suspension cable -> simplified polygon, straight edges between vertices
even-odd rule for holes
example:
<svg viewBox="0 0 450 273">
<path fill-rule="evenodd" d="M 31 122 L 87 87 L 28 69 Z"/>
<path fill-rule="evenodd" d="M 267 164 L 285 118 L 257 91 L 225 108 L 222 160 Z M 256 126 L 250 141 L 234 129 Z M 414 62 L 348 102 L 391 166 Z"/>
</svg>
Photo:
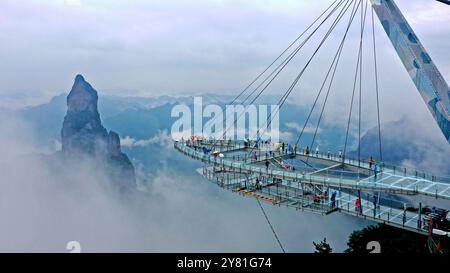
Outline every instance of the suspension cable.
<svg viewBox="0 0 450 273">
<path fill-rule="evenodd" d="M 319 28 L 318 26 L 308 37 L 307 40 L 300 46 L 299 47 L 295 53 L 282 67 L 274 76 L 264 87 L 250 103 L 250 104 L 254 103 L 259 96 L 266 90 L 273 81 L 286 66 L 292 59 L 295 54 L 304 46 L 305 42 L 308 41 L 315 33 Z M 347 4 L 345 4 L 343 9 L 340 12 L 337 17 L 332 24 L 332 26 L 336 24 L 337 20 L 338 22 L 342 16 L 342 12 Z M 340 2 L 338 6 L 336 6 L 332 13 L 330 13 L 328 17 L 323 21 L 322 22 L 320 26 L 330 17 L 344 1 L 344 0 Z M 278 104 L 279 106 L 281 101 L 282 101 L 286 94 L 286 91 L 279 101 Z M 330 30 L 328 30 L 325 40 L 329 37 L 328 36 L 330 32 Z M 311 61 L 315 54 L 314 53 L 309 62 Z M 346 0 L 347 2 L 350 0 Z M 321 41 L 324 42 L 324 40 Z"/>
<path fill-rule="evenodd" d="M 380 162 L 383 162 L 382 151 L 382 145 L 381 128 L 380 113 L 379 96 L 379 92 L 378 73 L 377 62 L 376 41 L 375 33 L 374 14 L 374 9 L 372 6 L 372 27 L 373 45 L 373 49 L 375 76 L 376 95 L 377 107 L 377 113 L 378 127 L 379 147 Z"/>
<path fill-rule="evenodd" d="M 360 67 L 359 65 L 360 70 L 359 85 L 359 104 L 358 125 L 358 167 L 362 166 L 361 165 L 361 127 L 362 97 L 362 88 L 363 66 L 363 38 L 361 38 L 361 50 Z M 362 6 L 361 9 L 361 29 L 364 29 L 365 21 L 367 13 L 367 6 L 368 4 L 366 0 L 365 10 L 364 11 L 364 16 Z M 364 30 L 363 30 L 361 34 L 361 36 L 363 36 Z M 359 177 L 359 173 L 358 171 L 358 175 Z"/>
<path fill-rule="evenodd" d="M 309 29 L 327 12 L 338 0 L 334 0 L 332 4 L 328 6 L 326 10 L 321 13 L 301 34 L 292 42 L 289 45 L 281 54 L 279 54 L 277 58 L 259 74 L 258 74 L 256 78 L 241 91 L 229 104 L 232 105 L 253 85 L 284 55 L 289 49 L 291 49 L 294 44 L 298 42 Z"/>
<path fill-rule="evenodd" d="M 294 51 L 289 54 L 283 61 L 283 62 L 278 65 L 260 84 L 246 97 L 242 103 L 243 104 L 263 85 L 272 77 L 274 73 L 278 71 L 279 69 L 283 70 L 284 68 L 292 59 L 313 35 L 337 9 L 341 5 L 344 0 L 340 0 L 338 4 L 330 13 L 308 37 L 294 49 Z M 286 52 L 310 29 L 337 1 L 334 2 L 310 25 L 308 27 L 277 59 L 278 59 Z M 271 64 L 273 64 L 277 61 L 275 61 Z"/>
<path fill-rule="evenodd" d="M 316 128 L 311 147 L 313 147 L 314 142 L 323 113 L 334 78 L 336 71 L 341 55 L 345 41 L 351 25 L 362 0 L 360 0 L 357 6 L 355 1 L 351 14 L 348 25 L 343 38 L 339 47 L 335 55 L 332 63 L 330 67 L 319 91 L 316 97 L 312 107 L 305 122 L 295 144 L 298 145 L 302 136 L 311 117 L 314 109 L 322 92 L 328 78 L 335 64 L 335 67 L 333 73 L 327 93 L 324 104 L 323 105 L 321 114 Z"/>
<path fill-rule="evenodd" d="M 265 211 L 260 201 L 256 196 L 255 199 L 256 199 L 258 204 L 261 209 L 264 216 L 272 232 L 280 247 L 283 253 L 287 253 L 286 252 L 278 236 Z"/>
<path fill-rule="evenodd" d="M 288 89 L 281 101 L 278 103 L 279 107 L 280 110 L 289 96 L 306 70 L 307 69 L 314 58 L 323 45 L 337 25 L 343 17 L 351 5 L 350 1 L 347 1 L 340 13 L 318 46 L 306 64 L 297 76 L 294 81 Z M 271 119 L 267 126 L 269 126 L 272 120 Z M 347 6 L 348 2 L 350 5 Z"/>
<path fill-rule="evenodd" d="M 342 4 L 342 3 L 346 0 L 341 0 L 333 9 L 321 23 L 315 29 L 296 49 L 293 53 L 289 55 L 287 61 L 285 61 L 281 68 L 278 71 L 266 85 L 252 100 L 249 104 L 253 104 L 261 95 L 281 72 L 294 57 L 306 43 L 317 31 L 334 13 Z M 231 128 L 235 126 L 236 121 L 240 119 L 245 112 L 245 111 L 248 106 L 248 105 L 247 105 L 242 113 L 238 116 L 236 120 L 233 119 L 233 123 L 230 127 L 226 128 L 224 132 L 223 133 L 222 138 L 225 138 L 226 134 Z M 219 140 L 216 140 L 212 147 L 214 148 L 217 144 Z M 274 73 L 271 73 L 270 77 Z M 259 88 L 260 84 L 257 88 Z"/>
<path fill-rule="evenodd" d="M 294 44 L 298 42 L 317 22 L 321 18 L 335 5 L 338 0 L 336 0 L 331 4 L 301 33 L 275 60 L 267 67 L 248 85 L 228 104 L 232 105 L 247 91 L 283 56 L 287 51 L 292 48 Z M 258 85 L 241 103 L 241 104 L 245 105 L 246 101 L 262 86 L 288 59 L 290 61 L 312 35 L 310 35 L 305 42 L 304 42 L 295 49 L 293 53 L 292 51 L 285 60 L 280 64 L 277 67 L 270 75 L 265 78 L 263 82 Z M 320 25 L 315 29 L 313 33 L 315 33 L 320 26 L 329 18 L 342 3 L 345 0 L 341 0 L 338 4 Z M 227 129 L 222 137 L 224 138 L 228 130 Z M 215 115 L 212 122 L 217 118 Z M 214 147 L 216 146 L 217 140 L 213 146 Z"/>
<path fill-rule="evenodd" d="M 338 65 L 340 60 L 344 45 L 346 37 L 347 37 L 349 30 L 354 18 L 355 18 L 357 12 L 360 4 L 362 4 L 362 1 L 360 0 L 350 19 L 349 24 L 345 33 L 338 52 L 336 64 L 334 67 L 334 69 L 328 88 L 321 110 L 320 114 L 310 147 L 313 149 L 314 144 L 323 116 L 326 105 L 328 101 L 329 96 L 334 80 Z M 307 161 L 310 160 L 308 156 Z"/>
<path fill-rule="evenodd" d="M 347 1 L 343 8 L 337 17 L 334 21 L 318 46 L 306 64 L 297 76 L 293 82 L 284 94 L 278 103 L 279 107 L 276 111 L 275 116 L 283 106 L 285 102 L 300 79 L 312 61 L 315 56 L 318 52 L 337 25 L 348 10 L 354 0 L 347 0 Z M 266 123 L 262 126 L 266 128 L 262 132 L 265 132 L 270 125 L 273 119 L 272 113 L 269 113 L 269 117 L 267 118 Z M 259 128 L 257 134 L 260 132 Z"/>
<path fill-rule="evenodd" d="M 352 94 L 351 99 L 350 108 L 347 126 L 346 135 L 343 154 L 342 160 L 343 164 L 345 162 L 346 150 L 347 150 L 348 138 L 350 128 L 351 118 L 353 110 L 353 105 L 356 87 L 358 76 L 360 70 L 359 67 L 361 63 L 362 53 L 362 42 L 364 31 L 365 25 L 363 22 L 361 25 L 361 33 L 360 42 L 357 61 L 355 76 L 354 81 Z M 365 23 L 365 15 L 363 19 Z"/>
</svg>

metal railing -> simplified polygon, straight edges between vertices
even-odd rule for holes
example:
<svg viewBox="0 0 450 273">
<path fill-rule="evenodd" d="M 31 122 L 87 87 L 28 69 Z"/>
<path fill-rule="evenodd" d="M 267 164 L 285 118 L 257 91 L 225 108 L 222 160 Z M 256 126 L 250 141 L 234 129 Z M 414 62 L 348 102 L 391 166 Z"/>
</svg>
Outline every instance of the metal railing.
<svg viewBox="0 0 450 273">
<path fill-rule="evenodd" d="M 408 206 L 402 204 L 395 200 L 381 200 L 375 204 L 369 200 L 373 195 L 368 194 L 361 197 L 361 207 L 355 206 L 356 195 L 339 191 L 335 189 L 327 189 L 327 194 L 322 196 L 318 202 L 313 201 L 313 194 L 317 191 L 313 188 L 300 187 L 300 183 L 291 183 L 289 186 L 284 183 L 275 183 L 267 179 L 261 179 L 258 187 L 256 184 L 256 175 L 246 177 L 228 173 L 220 173 L 218 176 L 213 167 L 203 167 L 203 174 L 208 180 L 213 182 L 225 189 L 237 192 L 245 196 L 256 196 L 250 193 L 260 194 L 271 198 L 264 200 L 274 204 L 293 208 L 304 211 L 326 214 L 336 211 L 350 215 L 382 223 L 423 234 L 427 234 L 428 228 L 422 217 L 422 214 Z M 331 198 L 331 192 L 337 192 L 334 203 Z"/>
<path fill-rule="evenodd" d="M 419 193 L 427 196 L 440 197 L 449 199 L 450 196 L 440 196 L 438 192 L 432 192 L 420 191 L 416 188 L 388 187 L 390 186 L 378 183 L 366 183 L 366 181 L 362 181 L 365 177 L 357 177 L 357 179 L 347 177 L 345 171 L 340 173 L 340 175 L 336 175 L 337 171 L 326 171 L 325 174 L 308 174 L 285 170 L 276 170 L 255 165 L 248 165 L 246 160 L 238 161 L 229 160 L 229 158 L 222 158 L 218 156 L 213 156 L 208 153 L 204 153 L 199 147 L 202 146 L 191 146 L 184 143 L 175 142 L 174 147 L 178 150 L 189 156 L 200 160 L 209 164 L 213 164 L 224 167 L 229 167 L 234 169 L 234 171 L 260 173 L 258 174 L 284 179 L 297 180 L 311 183 L 320 184 L 325 183 L 329 186 L 341 188 L 381 191 L 400 194 L 415 194 Z M 232 147 L 241 147 L 236 145 L 230 145 L 230 151 Z M 351 164 L 352 161 L 348 160 L 345 164 Z M 381 171 L 387 170 L 386 168 Z"/>
<path fill-rule="evenodd" d="M 288 145 L 285 145 L 285 148 L 281 153 L 279 147 L 274 149 L 269 157 L 268 144 L 260 144 L 257 146 L 267 148 L 264 150 L 258 149 L 254 149 L 257 153 L 257 158 L 260 160 L 272 158 L 275 156 L 292 155 L 298 155 L 307 156 L 313 158 L 318 158 L 337 162 L 341 161 L 346 164 L 365 168 L 369 168 L 370 164 L 369 159 L 360 159 L 348 156 L 348 155 L 343 156 L 338 153 L 320 151 L 320 152 L 311 151 L 307 154 L 305 153 L 305 149 L 294 149 L 291 145 L 291 150 L 288 152 Z M 412 177 L 413 178 L 450 183 L 450 176 L 440 175 L 433 174 L 429 172 L 410 167 L 391 164 L 383 162 L 377 162 L 380 173 L 384 169 L 389 169 L 395 174 Z M 202 145 L 213 145 L 216 150 L 222 153 L 245 149 L 253 149 L 254 143 L 242 141 L 218 140 L 211 140 L 207 141 L 203 140 L 201 141 L 192 142 L 192 147 L 202 147 Z M 246 153 L 243 155 L 234 155 L 232 160 L 249 162 L 254 161 L 251 153 Z M 175 145 L 180 144 L 186 144 L 179 142 L 175 142 Z M 274 148 L 281 145 L 275 144 Z"/>
</svg>

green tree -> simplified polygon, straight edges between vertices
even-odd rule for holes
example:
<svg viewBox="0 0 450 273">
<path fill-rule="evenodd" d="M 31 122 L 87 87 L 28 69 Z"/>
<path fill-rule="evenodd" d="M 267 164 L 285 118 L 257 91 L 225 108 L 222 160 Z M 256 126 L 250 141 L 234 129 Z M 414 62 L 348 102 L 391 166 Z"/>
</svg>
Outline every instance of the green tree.
<svg viewBox="0 0 450 273">
<path fill-rule="evenodd" d="M 372 225 L 360 230 L 352 232 L 347 243 L 348 249 L 344 252 L 349 253 L 368 253 L 367 244 L 372 241 L 376 241 L 380 243 L 381 247 L 381 253 L 388 254 L 411 253 L 421 253 L 425 254 L 429 252 L 426 244 L 427 242 L 427 236 L 418 234 L 408 231 L 399 229 L 382 224 L 377 225 Z"/>
<path fill-rule="evenodd" d="M 314 242 L 313 243 L 314 246 L 316 250 L 315 249 L 315 253 L 319 253 L 326 254 L 332 253 L 332 249 L 330 245 L 327 242 L 325 237 L 323 240 L 318 243 Z"/>
</svg>

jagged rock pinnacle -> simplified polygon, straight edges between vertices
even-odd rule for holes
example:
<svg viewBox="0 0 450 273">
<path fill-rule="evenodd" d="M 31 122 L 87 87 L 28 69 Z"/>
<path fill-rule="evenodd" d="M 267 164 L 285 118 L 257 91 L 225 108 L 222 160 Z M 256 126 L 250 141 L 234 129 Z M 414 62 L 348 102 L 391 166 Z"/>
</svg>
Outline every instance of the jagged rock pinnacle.
<svg viewBox="0 0 450 273">
<path fill-rule="evenodd" d="M 121 152 L 120 141 L 119 135 L 113 131 L 109 132 L 103 127 L 98 110 L 98 95 L 96 90 L 86 81 L 82 75 L 77 75 L 71 90 L 67 98 L 67 103 L 68 109 L 64 121 L 61 133 L 62 141 L 62 151 L 65 156 L 70 157 L 89 156 L 97 160 L 104 162 L 110 172 L 114 173 L 113 177 L 120 177 L 120 184 L 135 183 L 134 167 L 126 155 Z"/>
<path fill-rule="evenodd" d="M 77 75 L 71 90 L 67 98 L 68 111 L 86 111 L 97 112 L 97 107 L 98 97 L 97 92 L 89 83 L 85 81 L 83 76 Z"/>
<path fill-rule="evenodd" d="M 77 74 L 75 78 L 75 82 L 81 81 L 85 81 L 83 76 L 81 74 Z"/>
</svg>

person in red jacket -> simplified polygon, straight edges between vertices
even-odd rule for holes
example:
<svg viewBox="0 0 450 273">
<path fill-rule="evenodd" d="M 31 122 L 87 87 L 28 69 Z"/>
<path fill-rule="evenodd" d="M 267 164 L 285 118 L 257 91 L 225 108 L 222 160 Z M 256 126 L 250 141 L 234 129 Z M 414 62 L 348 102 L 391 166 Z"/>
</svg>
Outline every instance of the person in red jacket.
<svg viewBox="0 0 450 273">
<path fill-rule="evenodd" d="M 355 204 L 355 208 L 356 212 L 360 213 L 361 211 L 361 202 L 359 198 L 356 198 Z"/>
<path fill-rule="evenodd" d="M 313 199 L 315 205 L 320 202 L 319 197 L 317 194 L 314 194 Z"/>
</svg>

